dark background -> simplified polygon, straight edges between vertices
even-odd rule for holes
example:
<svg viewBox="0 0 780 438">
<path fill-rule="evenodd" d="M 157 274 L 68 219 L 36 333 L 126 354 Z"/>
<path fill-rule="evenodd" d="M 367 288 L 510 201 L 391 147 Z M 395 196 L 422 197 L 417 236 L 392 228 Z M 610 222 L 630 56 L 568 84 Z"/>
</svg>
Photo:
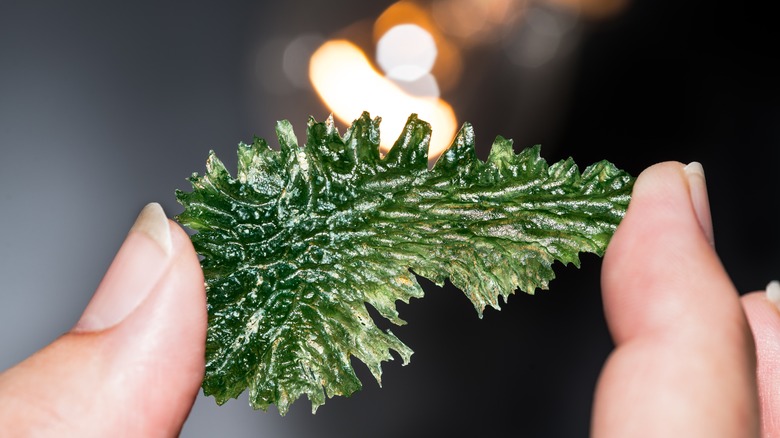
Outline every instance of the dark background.
<svg viewBox="0 0 780 438">
<path fill-rule="evenodd" d="M 214 149 L 231 169 L 235 164 L 235 144 L 258 135 L 274 143 L 273 126 L 281 118 L 301 127 L 309 115 L 323 120 L 329 112 L 311 91 L 261 86 L 279 65 L 269 56 L 260 70 L 256 62 L 270 42 L 313 31 L 327 38 L 359 20 L 374 19 L 391 1 L 191 2 L 47 2 L 0 1 L 0 369 L 7 368 L 51 341 L 77 320 L 139 210 L 149 201 L 159 201 L 171 216 L 182 211 L 173 196 L 174 189 L 189 189 L 184 177 L 203 169 L 208 149 Z M 633 0 L 621 14 L 602 20 L 575 18 L 561 43 L 567 48 L 542 67 L 526 68 L 510 63 L 500 44 L 469 50 L 459 87 L 444 93 L 462 121 L 475 125 L 480 156 L 485 157 L 495 135 L 513 138 L 517 149 L 539 143 L 548 161 L 573 156 L 581 166 L 606 158 L 635 175 L 654 163 L 667 160 L 701 161 L 707 174 L 718 252 L 741 292 L 760 289 L 780 275 L 780 181 L 780 89 L 778 83 L 776 22 L 763 6 L 733 2 Z M 604 321 L 599 293 L 600 258 L 584 255 L 581 269 L 559 266 L 550 291 L 513 296 L 500 312 L 488 310 L 481 321 L 461 292 L 424 283 L 427 297 L 398 307 L 409 324 L 393 331 L 416 351 L 409 367 L 395 361 L 385 366 L 381 390 L 360 364 L 356 366 L 366 387 L 354 397 L 330 399 L 313 417 L 307 400 L 296 401 L 287 417 L 250 410 L 244 397 L 218 408 L 210 398 L 200 397 L 182 433 L 183 437 L 216 436 L 332 437 L 453 435 L 566 437 L 587 435 L 593 390 L 600 369 L 612 346 Z"/>
</svg>

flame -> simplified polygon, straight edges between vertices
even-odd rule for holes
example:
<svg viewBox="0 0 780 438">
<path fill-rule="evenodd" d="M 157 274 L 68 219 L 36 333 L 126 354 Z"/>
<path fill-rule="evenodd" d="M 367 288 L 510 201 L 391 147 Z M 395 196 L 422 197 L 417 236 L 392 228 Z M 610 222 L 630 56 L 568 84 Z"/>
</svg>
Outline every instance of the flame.
<svg viewBox="0 0 780 438">
<path fill-rule="evenodd" d="M 310 59 L 309 74 L 312 85 L 326 105 L 331 109 L 336 117 L 346 123 L 350 123 L 361 115 L 362 111 L 368 111 L 374 116 L 382 116 L 380 150 L 385 154 L 401 133 L 407 119 L 411 113 L 416 113 L 420 118 L 431 124 L 433 130 L 429 150 L 429 160 L 433 161 L 449 147 L 457 129 L 455 114 L 451 106 L 439 98 L 412 96 L 376 71 L 367 57 L 357 46 L 347 40 L 333 40 L 325 43 L 316 50 Z"/>
</svg>

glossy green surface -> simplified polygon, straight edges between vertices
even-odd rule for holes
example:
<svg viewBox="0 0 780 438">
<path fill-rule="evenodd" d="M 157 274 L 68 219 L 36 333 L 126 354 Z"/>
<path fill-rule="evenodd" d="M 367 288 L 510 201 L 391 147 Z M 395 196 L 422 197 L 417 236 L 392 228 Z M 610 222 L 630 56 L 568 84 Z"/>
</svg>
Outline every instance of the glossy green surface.
<svg viewBox="0 0 780 438">
<path fill-rule="evenodd" d="M 213 153 L 208 158 L 206 175 L 191 177 L 193 192 L 177 192 L 177 198 L 185 208 L 177 220 L 198 232 L 191 236 L 206 276 L 209 322 L 204 392 L 221 404 L 249 389 L 250 405 L 263 410 L 275 403 L 282 415 L 300 395 L 308 395 L 314 411 L 330 396 L 351 394 L 362 387 L 350 363 L 351 355 L 364 362 L 379 381 L 382 361 L 392 360 L 392 349 L 407 363 L 413 351 L 390 332 L 378 329 L 367 311 L 366 302 L 394 324 L 403 324 L 395 308 L 396 301 L 424 295 L 412 271 L 441 285 L 447 277 L 469 297 L 480 316 L 487 305 L 498 309 L 498 295 L 506 297 L 518 289 L 530 293 L 547 286 L 554 275 L 550 265 L 556 260 L 579 265 L 578 252 L 591 252 L 602 255 L 629 202 L 633 178 L 604 160 L 580 172 L 571 159 L 548 165 L 539 155 L 539 146 L 514 154 L 510 141 L 498 137 L 485 163 L 476 157 L 472 127 L 465 125 L 448 151 L 429 170 L 426 159 L 431 127 L 412 115 L 401 137 L 385 157 L 379 157 L 379 121 L 365 114 L 341 137 L 330 120 L 320 124 L 310 119 L 306 146 L 299 146 L 288 121 L 276 124 L 281 150 L 271 150 L 263 139 L 239 145 L 237 178 L 233 178 Z"/>
</svg>

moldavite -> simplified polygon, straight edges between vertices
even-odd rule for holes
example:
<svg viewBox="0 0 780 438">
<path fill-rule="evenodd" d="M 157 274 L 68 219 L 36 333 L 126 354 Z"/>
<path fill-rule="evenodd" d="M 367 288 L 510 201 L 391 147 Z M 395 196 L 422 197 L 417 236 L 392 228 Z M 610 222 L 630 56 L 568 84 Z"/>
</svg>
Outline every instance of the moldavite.
<svg viewBox="0 0 780 438">
<path fill-rule="evenodd" d="M 498 296 L 507 297 L 517 289 L 529 293 L 546 288 L 554 275 L 551 265 L 555 260 L 579 266 L 579 252 L 603 253 L 630 200 L 633 177 L 604 160 L 580 172 L 571 158 L 548 166 L 536 145 L 516 154 L 510 141 L 498 136 L 485 162 L 476 157 L 472 126 L 465 124 L 448 150 L 429 169 L 427 152 L 431 127 L 412 114 L 396 144 L 382 157 L 379 150 L 379 120 L 364 113 L 341 137 L 330 118 L 323 123 L 309 119 L 306 145 L 300 146 L 288 121 L 278 122 L 276 130 L 281 149 L 273 151 L 263 139 L 255 138 L 252 144 L 238 144 L 238 173 L 234 179 L 212 151 L 208 158 L 204 176 L 191 176 L 192 192 L 176 192 L 184 211 L 176 219 L 197 232 L 191 236 L 206 278 L 208 322 L 204 392 L 221 404 L 248 389 L 251 406 L 265 410 L 274 403 L 283 416 L 298 397 L 307 394 L 314 412 L 329 396 L 350 395 L 362 387 L 349 361 L 353 356 L 365 363 L 379 382 L 382 361 L 392 360 L 391 349 L 397 352 L 406 365 L 413 351 L 390 331 L 379 330 L 367 310 L 367 303 L 395 325 L 404 325 L 394 304 L 424 295 L 415 274 L 441 285 L 447 278 L 466 294 L 481 318 L 485 306 L 499 308 Z"/>
</svg>

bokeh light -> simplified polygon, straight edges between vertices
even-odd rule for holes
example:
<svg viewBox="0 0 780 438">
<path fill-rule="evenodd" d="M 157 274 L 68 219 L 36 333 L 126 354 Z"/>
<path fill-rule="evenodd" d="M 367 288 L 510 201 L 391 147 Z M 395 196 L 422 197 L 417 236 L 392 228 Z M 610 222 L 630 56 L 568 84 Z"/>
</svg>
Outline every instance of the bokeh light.
<svg viewBox="0 0 780 438">
<path fill-rule="evenodd" d="M 421 27 L 414 24 L 402 24 L 393 27 L 384 34 L 377 43 L 376 54 L 377 62 L 389 78 L 405 81 L 415 81 L 430 73 L 433 67 L 437 54 L 436 44 L 431 34 Z"/>
<path fill-rule="evenodd" d="M 437 51 L 437 55 L 431 73 L 436 80 L 438 89 L 445 91 L 454 89 L 459 83 L 463 68 L 461 49 L 443 34 L 441 29 L 432 17 L 429 10 L 416 3 L 405 1 L 399 1 L 386 8 L 376 20 L 373 27 L 373 34 L 374 42 L 378 43 L 383 36 L 396 26 L 405 25 L 415 25 L 423 29 L 433 38 Z"/>
<path fill-rule="evenodd" d="M 400 134 L 409 115 L 414 112 L 422 119 L 431 124 L 433 130 L 429 150 L 429 160 L 433 161 L 450 145 L 457 128 L 455 115 L 451 106 L 438 98 L 411 95 L 386 78 L 374 68 L 362 50 L 347 40 L 333 40 L 325 43 L 312 55 L 309 68 L 311 82 L 324 103 L 330 108 L 335 116 L 346 123 L 350 123 L 365 111 L 382 118 L 380 147 L 383 153 L 387 152 Z"/>
<path fill-rule="evenodd" d="M 550 4 L 534 4 L 527 9 L 522 26 L 518 26 L 505 36 L 503 43 L 504 52 L 510 62 L 520 67 L 527 68 L 538 68 L 551 61 L 558 56 L 567 48 L 566 43 L 569 34 L 577 24 L 579 16 L 577 11 Z"/>
<path fill-rule="evenodd" d="M 604 19 L 616 16 L 628 6 L 630 0 L 545 0 L 551 3 L 579 11 L 585 17 L 589 19 Z"/>
<path fill-rule="evenodd" d="M 447 35 L 457 40 L 460 45 L 467 47 L 493 42 L 501 37 L 505 29 L 518 20 L 524 13 L 528 0 L 436 0 L 431 4 L 432 16 L 437 26 Z"/>
<path fill-rule="evenodd" d="M 299 89 L 310 89 L 310 83 L 308 75 L 308 64 L 311 56 L 318 47 L 324 42 L 324 38 L 318 34 L 314 33 L 305 33 L 291 40 L 286 46 L 283 52 L 282 59 L 282 68 L 286 77 L 292 85 Z"/>
</svg>

